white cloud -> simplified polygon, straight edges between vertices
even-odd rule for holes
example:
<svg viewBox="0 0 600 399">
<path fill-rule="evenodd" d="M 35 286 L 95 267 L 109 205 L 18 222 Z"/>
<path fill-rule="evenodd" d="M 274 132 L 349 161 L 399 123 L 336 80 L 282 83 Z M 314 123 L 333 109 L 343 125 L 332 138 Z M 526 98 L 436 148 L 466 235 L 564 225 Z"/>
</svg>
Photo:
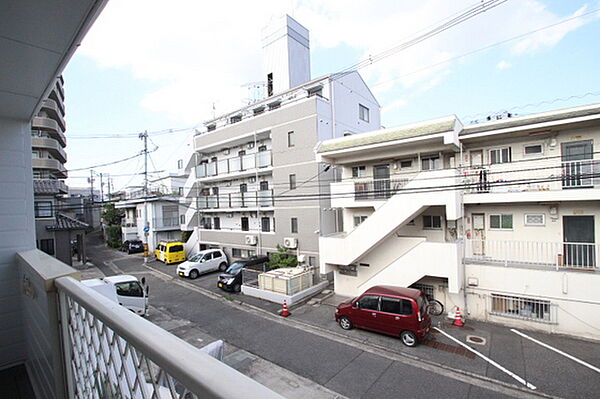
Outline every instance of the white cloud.
<svg viewBox="0 0 600 399">
<path fill-rule="evenodd" d="M 504 70 L 512 67 L 512 64 L 504 60 L 501 60 L 496 66 L 496 68 L 500 70 Z"/>
<path fill-rule="evenodd" d="M 389 111 L 395 110 L 398 108 L 404 107 L 407 103 L 406 99 L 401 98 L 396 100 L 395 100 L 388 104 L 387 104 L 381 109 L 382 113 L 391 112 Z"/>
<path fill-rule="evenodd" d="M 402 2 L 395 0 L 380 0 L 375 7 L 372 2 L 363 0 L 299 0 L 294 3 L 274 0 L 201 2 L 192 0 L 166 1 L 156 0 L 112 0 L 86 38 L 79 53 L 90 57 L 106 68 L 129 68 L 135 78 L 155 81 L 160 88 L 144 96 L 141 105 L 153 111 L 167 114 L 177 123 L 194 123 L 212 116 L 213 102 L 220 114 L 242 105 L 240 85 L 252 81 L 263 80 L 261 70 L 261 30 L 271 17 L 288 12 L 310 30 L 311 47 L 326 49 L 344 46 L 362 53 L 364 58 L 390 48 L 473 4 L 473 0 Z M 437 67 L 427 68 L 447 59 L 557 21 L 564 18 L 553 13 L 539 0 L 524 0 L 517 2 L 507 2 L 441 34 L 360 70 L 376 95 L 390 94 L 396 89 L 423 91 L 438 85 L 451 73 L 452 64 L 441 64 Z M 556 45 L 565 35 L 589 21 L 589 16 L 528 37 L 512 46 L 515 56 Z M 588 9 L 584 5 L 572 14 L 580 15 Z M 349 66 L 359 60 L 348 59 Z M 497 67 L 507 67 L 502 61 Z"/>
</svg>

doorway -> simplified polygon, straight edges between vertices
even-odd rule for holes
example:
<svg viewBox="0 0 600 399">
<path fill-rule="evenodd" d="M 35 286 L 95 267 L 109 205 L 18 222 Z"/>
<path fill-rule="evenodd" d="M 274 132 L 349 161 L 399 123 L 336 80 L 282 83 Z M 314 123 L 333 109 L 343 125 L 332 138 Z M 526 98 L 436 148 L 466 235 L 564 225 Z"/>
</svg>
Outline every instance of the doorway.
<svg viewBox="0 0 600 399">
<path fill-rule="evenodd" d="M 562 184 L 563 188 L 572 188 L 593 187 L 593 160 L 593 145 L 591 140 L 584 140 L 567 143 L 563 143 L 561 150 L 562 154 L 561 158 L 562 162 Z"/>
<path fill-rule="evenodd" d="M 477 255 L 481 256 L 485 255 L 485 214 L 481 213 L 473 213 L 472 216 L 473 228 L 472 247 L 473 255 Z"/>
<path fill-rule="evenodd" d="M 564 265 L 569 266 L 582 267 L 587 268 L 596 266 L 596 254 L 594 216 L 563 216 Z"/>
</svg>

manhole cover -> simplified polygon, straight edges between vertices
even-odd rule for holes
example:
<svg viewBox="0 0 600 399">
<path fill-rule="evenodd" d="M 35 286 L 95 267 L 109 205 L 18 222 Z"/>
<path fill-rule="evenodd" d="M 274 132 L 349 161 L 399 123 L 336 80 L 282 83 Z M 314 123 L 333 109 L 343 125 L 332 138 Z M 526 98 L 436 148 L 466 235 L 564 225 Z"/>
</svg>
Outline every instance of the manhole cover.
<svg viewBox="0 0 600 399">
<path fill-rule="evenodd" d="M 467 335 L 466 341 L 469 343 L 480 345 L 486 345 L 486 339 L 482 337 L 470 335 L 468 337 Z"/>
</svg>

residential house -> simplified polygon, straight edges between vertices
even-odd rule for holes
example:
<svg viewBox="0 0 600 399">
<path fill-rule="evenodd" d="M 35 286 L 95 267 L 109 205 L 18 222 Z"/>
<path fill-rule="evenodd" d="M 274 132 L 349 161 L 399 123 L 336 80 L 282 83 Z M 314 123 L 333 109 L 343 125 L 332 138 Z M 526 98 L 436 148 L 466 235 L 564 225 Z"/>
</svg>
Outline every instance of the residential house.
<svg viewBox="0 0 600 399">
<path fill-rule="evenodd" d="M 333 74 L 310 80 L 310 55 L 308 31 L 291 17 L 285 16 L 263 31 L 263 47 L 265 54 L 265 75 L 267 79 L 267 98 L 205 122 L 206 131 L 193 138 L 193 153 L 186 166 L 191 173 L 185 185 L 183 202 L 187 209 L 183 229 L 194 231 L 186 246 L 186 250 L 193 252 L 210 247 L 222 247 L 231 259 L 275 252 L 278 246 L 284 247 L 304 264 L 316 267 L 319 260 L 319 230 L 333 230 L 335 218 L 327 197 L 315 193 L 327 194 L 333 173 L 315 160 L 314 147 L 318 141 L 375 129 L 380 126 L 379 104 L 357 72 Z"/>
<path fill-rule="evenodd" d="M 490 121 L 464 126 L 454 116 L 322 142 L 316 151 L 320 161 L 341 167 L 341 180 L 331 184 L 332 207 L 342 210 L 342 223 L 338 233 L 320 237 L 322 272 L 334 271 L 336 293 L 355 295 L 376 284 L 416 286 L 444 303 L 449 310 L 458 305 L 471 318 L 528 328 L 600 339 L 600 294 L 594 288 L 600 281 L 597 236 L 600 226 L 600 185 L 598 161 L 594 148 L 600 138 L 600 104 Z"/>
</svg>

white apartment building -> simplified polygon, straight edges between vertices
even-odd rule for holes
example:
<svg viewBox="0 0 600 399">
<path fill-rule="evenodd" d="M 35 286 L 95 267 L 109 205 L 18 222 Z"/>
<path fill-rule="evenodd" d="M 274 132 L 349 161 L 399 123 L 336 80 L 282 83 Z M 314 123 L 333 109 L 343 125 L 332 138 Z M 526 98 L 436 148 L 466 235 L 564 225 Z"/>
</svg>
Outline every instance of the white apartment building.
<svg viewBox="0 0 600 399">
<path fill-rule="evenodd" d="M 407 286 L 415 284 L 444 303 L 446 307 L 460 306 L 472 318 L 521 327 L 600 339 L 600 293 L 595 287 L 600 283 L 598 239 L 600 228 L 600 197 L 599 158 L 594 149 L 600 139 L 600 104 L 463 126 L 454 116 L 322 142 L 316 150 L 319 160 L 342 169 L 340 181 L 331 184 L 332 207 L 340 209 L 343 222 L 338 233 L 320 237 L 322 274 L 333 270 L 336 293 L 354 296 L 376 284 Z"/>
<path fill-rule="evenodd" d="M 178 174 L 171 174 L 165 177 L 151 181 L 148 189 L 149 193 L 148 197 L 144 196 L 144 187 L 133 187 L 125 190 L 124 199 L 115 203 L 115 208 L 124 210 L 125 215 L 121 222 L 122 241 L 139 239 L 148 243 L 150 249 L 154 249 L 159 241 L 173 241 L 181 239 L 180 225 L 184 223 L 186 208 L 180 204 L 180 199 L 187 176 L 182 176 Z M 148 227 L 147 242 L 145 239 L 144 227 Z"/>
<path fill-rule="evenodd" d="M 206 122 L 207 131 L 194 137 L 193 144 L 194 152 L 186 165 L 190 173 L 184 189 L 184 203 L 187 208 L 184 229 L 194 231 L 185 248 L 192 252 L 209 247 L 222 247 L 229 257 L 236 258 L 276 252 L 278 244 L 285 247 L 307 265 L 317 266 L 319 253 L 319 231 L 333 230 L 335 217 L 328 200 L 314 193 L 327 193 L 333 173 L 315 161 L 314 148 L 318 141 L 375 129 L 380 126 L 379 104 L 357 72 L 329 75 L 311 80 L 308 31 L 288 15 L 264 30 L 265 75 L 267 79 L 267 98 Z"/>
</svg>

